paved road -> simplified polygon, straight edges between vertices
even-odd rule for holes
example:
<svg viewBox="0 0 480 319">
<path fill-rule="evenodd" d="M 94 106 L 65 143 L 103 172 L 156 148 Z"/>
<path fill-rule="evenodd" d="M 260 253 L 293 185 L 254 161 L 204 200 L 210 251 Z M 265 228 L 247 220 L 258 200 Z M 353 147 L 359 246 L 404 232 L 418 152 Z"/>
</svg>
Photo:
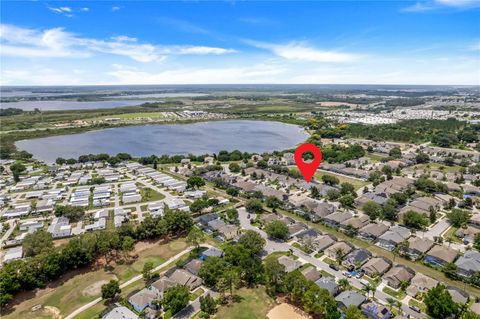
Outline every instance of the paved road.
<svg viewBox="0 0 480 319">
<path fill-rule="evenodd" d="M 66 315 L 65 319 L 72 319 L 79 314 L 84 311 L 92 307 L 103 300 L 101 298 L 97 298 L 89 303 L 82 306 L 82 307 L 78 308 L 67 316 Z M 194 248 L 193 246 L 184 250 L 166 261 L 152 270 L 154 272 L 158 271 L 161 269 L 174 262 L 187 253 L 188 253 Z M 143 275 L 141 274 L 136 276 L 121 284 L 120 283 L 120 288 L 124 288 L 135 282 L 143 279 Z M 211 246 L 207 244 L 203 244 L 202 246 L 211 247 Z"/>
</svg>

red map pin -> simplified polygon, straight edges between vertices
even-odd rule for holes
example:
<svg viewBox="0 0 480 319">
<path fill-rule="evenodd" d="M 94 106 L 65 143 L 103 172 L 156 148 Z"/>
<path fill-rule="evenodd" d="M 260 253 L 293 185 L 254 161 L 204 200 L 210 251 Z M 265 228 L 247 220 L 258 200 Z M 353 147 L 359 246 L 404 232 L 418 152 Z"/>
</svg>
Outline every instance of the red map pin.
<svg viewBox="0 0 480 319">
<path fill-rule="evenodd" d="M 322 154 L 320 149 L 316 145 L 312 144 L 302 144 L 295 150 L 294 157 L 296 164 L 304 178 L 309 183 L 315 172 L 320 164 L 322 159 Z M 304 162 L 302 155 L 307 152 L 311 152 L 315 158 L 310 162 Z"/>
</svg>

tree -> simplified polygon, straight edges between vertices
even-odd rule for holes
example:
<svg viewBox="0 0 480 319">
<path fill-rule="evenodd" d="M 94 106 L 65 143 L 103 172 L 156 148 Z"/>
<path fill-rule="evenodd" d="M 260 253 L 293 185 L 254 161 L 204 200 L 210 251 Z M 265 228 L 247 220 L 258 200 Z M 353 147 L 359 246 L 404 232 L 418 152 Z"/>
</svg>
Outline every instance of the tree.
<svg viewBox="0 0 480 319">
<path fill-rule="evenodd" d="M 257 254 L 261 252 L 266 244 L 266 240 L 257 232 L 253 230 L 248 230 L 239 238 L 238 243 L 243 246 L 247 249 L 253 254 Z"/>
<path fill-rule="evenodd" d="M 119 286 L 119 282 L 116 280 L 110 280 L 110 282 L 101 286 L 101 291 L 102 299 L 107 300 L 113 300 L 117 294 L 118 294 L 122 291 L 121 290 Z"/>
<path fill-rule="evenodd" d="M 230 208 L 225 211 L 226 216 L 228 220 L 229 221 L 233 223 L 238 223 L 238 219 L 239 215 L 238 210 L 234 208 Z"/>
<path fill-rule="evenodd" d="M 85 213 L 85 207 L 61 205 L 56 205 L 55 208 L 55 216 L 59 217 L 62 216 L 68 218 L 71 222 L 75 222 L 80 220 L 84 217 Z"/>
<path fill-rule="evenodd" d="M 469 211 L 460 209 L 452 209 L 452 211 L 446 215 L 454 227 L 461 227 L 467 224 L 470 219 L 471 215 Z"/>
<path fill-rule="evenodd" d="M 330 175 L 322 175 L 321 179 L 322 179 L 325 184 L 333 186 L 333 185 L 337 185 L 339 183 L 339 179 L 337 177 Z"/>
<path fill-rule="evenodd" d="M 344 292 L 346 290 L 350 287 L 350 284 L 347 278 L 342 278 L 338 280 L 338 284 Z"/>
<path fill-rule="evenodd" d="M 215 313 L 216 311 L 216 303 L 213 297 L 209 294 L 208 294 L 204 297 L 205 296 L 201 296 L 199 300 L 200 302 L 200 307 L 202 311 L 210 315 Z"/>
<path fill-rule="evenodd" d="M 345 311 L 345 315 L 344 319 L 365 319 L 365 317 L 357 307 L 353 305 L 350 305 Z"/>
<path fill-rule="evenodd" d="M 187 238 L 187 242 L 195 246 L 196 250 L 197 248 L 198 250 L 200 243 L 204 238 L 205 237 L 203 232 L 197 228 L 196 227 L 192 227 L 189 232 Z"/>
<path fill-rule="evenodd" d="M 403 220 L 404 224 L 408 227 L 420 230 L 422 229 L 429 224 L 429 219 L 424 216 L 414 211 L 410 210 L 404 215 Z"/>
<path fill-rule="evenodd" d="M 351 194 L 346 194 L 348 195 L 344 195 L 339 198 L 339 202 L 341 203 L 343 207 L 353 207 L 353 206 L 355 199 Z"/>
<path fill-rule="evenodd" d="M 269 294 L 273 295 L 279 292 L 281 283 L 286 273 L 285 270 L 285 266 L 279 263 L 277 258 L 270 256 L 265 259 L 265 263 L 264 267 L 265 271 L 266 283 L 267 290 Z"/>
<path fill-rule="evenodd" d="M 310 188 L 311 196 L 311 197 L 315 199 L 319 199 L 320 197 L 320 193 L 318 189 L 314 186 Z"/>
<path fill-rule="evenodd" d="M 362 206 L 362 210 L 369 216 L 371 220 L 375 220 L 376 219 L 382 215 L 383 211 L 382 206 L 377 203 L 373 201 L 368 201 Z"/>
<path fill-rule="evenodd" d="M 272 208 L 273 211 L 275 212 L 277 208 L 279 208 L 281 204 L 280 200 L 276 197 L 272 195 L 273 196 L 268 196 L 265 201 L 267 207 Z"/>
<path fill-rule="evenodd" d="M 396 147 L 392 148 L 389 152 L 389 156 L 396 159 L 399 158 L 401 158 L 402 154 L 401 149 L 399 147 Z"/>
<path fill-rule="evenodd" d="M 64 158 L 60 157 L 59 156 L 56 160 L 56 164 L 61 165 L 65 164 L 66 162 L 66 160 Z"/>
<path fill-rule="evenodd" d="M 356 193 L 353 185 L 347 182 L 345 182 L 341 184 L 341 194 L 344 195 L 350 194 L 351 195 L 354 197 L 358 196 L 357 195 Z"/>
<path fill-rule="evenodd" d="M 289 234 L 289 230 L 285 222 L 279 220 L 275 220 L 267 224 L 265 228 L 266 233 L 271 237 L 278 239 L 285 240 L 287 239 Z"/>
<path fill-rule="evenodd" d="M 135 245 L 135 241 L 132 237 L 128 236 L 124 236 L 123 238 L 122 245 L 122 250 L 125 255 L 125 256 L 134 249 Z"/>
<path fill-rule="evenodd" d="M 436 319 L 440 319 L 447 318 L 451 316 L 456 314 L 458 310 L 458 305 L 453 301 L 451 296 L 444 285 L 438 284 L 437 286 L 429 290 L 424 299 L 424 302 L 426 306 L 426 310 L 427 314 Z"/>
<path fill-rule="evenodd" d="M 215 287 L 219 279 L 226 270 L 228 266 L 224 259 L 217 257 L 209 257 L 203 262 L 199 271 L 199 275 L 203 280 L 206 285 L 210 287 Z"/>
<path fill-rule="evenodd" d="M 256 199 L 252 199 L 248 201 L 247 202 L 245 206 L 246 210 L 250 213 L 261 213 L 263 210 L 262 203 L 260 200 Z"/>
<path fill-rule="evenodd" d="M 229 164 L 229 170 L 234 173 L 239 173 L 241 170 L 240 166 L 236 163 L 233 163 Z"/>
<path fill-rule="evenodd" d="M 189 290 L 186 286 L 178 285 L 168 288 L 165 292 L 161 304 L 166 312 L 170 312 L 173 315 L 177 313 L 185 307 L 186 307 L 189 301 L 190 295 Z"/>
<path fill-rule="evenodd" d="M 191 214 L 187 212 L 183 211 L 178 211 L 166 210 L 164 215 L 164 219 L 166 224 L 167 229 L 171 232 L 178 232 L 188 230 L 193 226 L 193 220 Z"/>
<path fill-rule="evenodd" d="M 20 174 L 26 170 L 26 168 L 22 163 L 17 161 L 13 164 L 10 165 L 10 169 L 13 175 L 15 183 L 16 181 L 17 183 L 20 179 Z"/>
<path fill-rule="evenodd" d="M 417 154 L 415 158 L 416 163 L 419 164 L 428 163 L 430 159 L 429 156 L 425 153 L 421 152 Z"/>
<path fill-rule="evenodd" d="M 29 257 L 37 255 L 52 248 L 53 246 L 53 242 L 52 235 L 44 230 L 40 229 L 33 233 L 27 235 L 24 239 L 23 243 L 22 243 L 24 255 L 27 257 Z"/>
<path fill-rule="evenodd" d="M 152 271 L 154 267 L 152 262 L 146 262 L 143 267 L 142 273 L 143 277 L 146 282 L 150 281 L 152 277 L 152 275 L 151 271 Z"/>
<path fill-rule="evenodd" d="M 239 190 L 235 188 L 228 188 L 226 191 L 227 194 L 233 197 L 235 197 L 239 195 Z"/>
<path fill-rule="evenodd" d="M 187 187 L 190 188 L 194 188 L 192 189 L 198 188 L 205 185 L 205 181 L 202 177 L 198 176 L 192 176 L 187 179 Z"/>
</svg>

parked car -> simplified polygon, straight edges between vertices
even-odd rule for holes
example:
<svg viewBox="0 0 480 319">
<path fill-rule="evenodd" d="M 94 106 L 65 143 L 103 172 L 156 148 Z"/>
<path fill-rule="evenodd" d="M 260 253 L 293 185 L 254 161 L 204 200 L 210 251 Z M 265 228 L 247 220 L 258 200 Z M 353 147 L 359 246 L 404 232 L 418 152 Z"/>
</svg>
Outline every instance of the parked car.
<svg viewBox="0 0 480 319">
<path fill-rule="evenodd" d="M 329 265 L 330 268 L 337 271 L 339 270 L 339 267 L 335 264 L 333 263 Z"/>
</svg>

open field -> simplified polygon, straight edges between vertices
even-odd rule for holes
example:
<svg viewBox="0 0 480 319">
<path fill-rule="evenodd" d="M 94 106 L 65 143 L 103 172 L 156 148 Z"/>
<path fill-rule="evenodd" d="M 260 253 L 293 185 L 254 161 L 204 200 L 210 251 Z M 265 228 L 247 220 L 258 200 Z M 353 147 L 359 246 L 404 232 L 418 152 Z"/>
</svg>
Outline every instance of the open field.
<svg viewBox="0 0 480 319">
<path fill-rule="evenodd" d="M 139 256 L 132 264 L 116 264 L 113 270 L 109 271 L 102 267 L 98 269 L 86 270 L 75 272 L 68 274 L 62 279 L 54 283 L 47 288 L 31 293 L 22 294 L 16 299 L 21 301 L 15 306 L 13 311 L 5 315 L 3 318 L 38 318 L 36 313 L 31 313 L 31 308 L 36 305 L 48 306 L 58 310 L 58 312 L 61 316 L 65 316 L 80 306 L 93 300 L 100 296 L 100 288 L 102 284 L 112 279 L 117 279 L 123 282 L 141 273 L 143 266 L 147 261 L 151 261 L 155 267 L 163 263 L 168 259 L 186 248 L 187 245 L 184 239 L 178 239 L 166 244 L 159 244 L 159 242 L 141 242 L 136 244 L 135 251 Z M 45 318 L 55 318 L 53 316 L 49 317 L 43 310 L 37 313 L 42 316 L 47 315 Z"/>
<path fill-rule="evenodd" d="M 229 319 L 267 319 L 267 313 L 274 305 L 274 300 L 266 294 L 264 286 L 258 288 L 250 289 L 242 288 L 234 293 L 240 297 L 240 301 L 232 303 L 228 305 L 220 307 L 216 316 L 216 318 Z"/>
<path fill-rule="evenodd" d="M 271 309 L 267 315 L 268 319 L 306 319 L 311 318 L 310 316 L 301 310 L 291 305 L 286 303 L 282 303 L 282 304 L 276 306 L 272 309 Z"/>
</svg>

